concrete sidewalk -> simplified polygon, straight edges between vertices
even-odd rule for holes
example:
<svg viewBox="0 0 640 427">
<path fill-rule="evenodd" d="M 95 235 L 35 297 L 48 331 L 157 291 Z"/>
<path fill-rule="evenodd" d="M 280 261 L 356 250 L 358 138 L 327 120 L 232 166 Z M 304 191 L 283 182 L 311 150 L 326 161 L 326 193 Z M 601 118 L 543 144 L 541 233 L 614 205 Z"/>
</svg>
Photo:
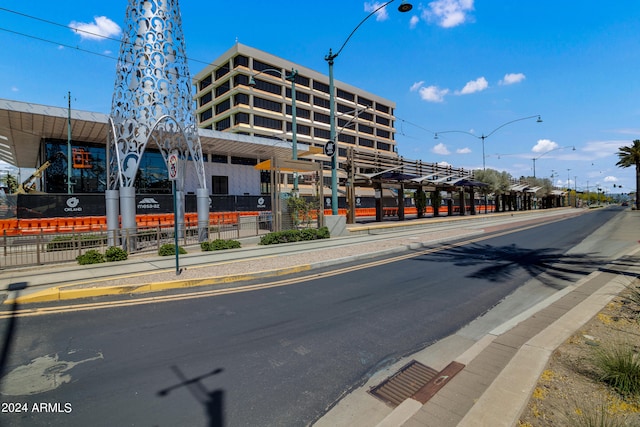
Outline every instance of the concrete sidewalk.
<svg viewBox="0 0 640 427">
<path fill-rule="evenodd" d="M 493 427 L 498 426 L 515 427 L 553 351 L 591 319 L 640 274 L 640 265 L 638 261 L 640 233 L 640 212 L 626 211 L 615 230 L 607 230 L 612 238 L 626 243 L 611 259 L 609 264 L 525 311 L 475 341 L 462 331 L 400 361 L 380 375 L 376 375 L 362 387 L 352 392 L 314 425 L 318 427 L 331 426 L 426 427 Z M 422 389 L 393 409 L 386 408 L 367 392 L 387 377 L 391 376 L 410 359 L 423 363 L 440 372 Z M 453 363 L 462 365 L 463 369 L 449 378 L 445 369 Z M 441 388 L 433 385 L 439 381 L 445 384 Z"/>
<path fill-rule="evenodd" d="M 595 314 L 630 281 L 619 280 L 620 274 L 640 274 L 640 267 L 611 264 L 609 270 L 595 272 L 479 338 L 461 331 L 377 373 L 363 386 L 351 392 L 317 422 L 316 426 L 513 426 L 527 403 L 531 392 L 552 351 Z M 537 221 L 562 218 L 582 214 L 583 210 L 560 209 L 551 211 L 525 212 L 418 220 L 402 223 L 377 223 L 350 227 L 351 236 L 267 247 L 249 244 L 238 250 L 202 253 L 198 249 L 180 259 L 182 273 L 176 277 L 174 257 L 136 256 L 127 261 L 88 267 L 69 264 L 0 272 L 0 295 L 8 304 L 16 294 L 7 290 L 12 283 L 27 282 L 27 288 L 20 293 L 20 303 L 64 300 L 100 296 L 144 293 L 156 290 L 181 289 L 202 286 L 242 286 L 241 281 L 305 271 L 422 248 L 440 242 L 481 237 L 484 233 L 509 226 L 533 224 Z M 452 362 L 464 365 L 463 369 L 450 379 L 427 401 L 419 392 L 394 409 L 369 394 L 369 389 L 394 373 L 411 358 L 440 371 Z M 622 258 L 633 256 L 638 252 L 640 212 L 624 211 L 615 238 L 620 240 L 620 250 L 611 256 L 612 264 Z"/>
</svg>

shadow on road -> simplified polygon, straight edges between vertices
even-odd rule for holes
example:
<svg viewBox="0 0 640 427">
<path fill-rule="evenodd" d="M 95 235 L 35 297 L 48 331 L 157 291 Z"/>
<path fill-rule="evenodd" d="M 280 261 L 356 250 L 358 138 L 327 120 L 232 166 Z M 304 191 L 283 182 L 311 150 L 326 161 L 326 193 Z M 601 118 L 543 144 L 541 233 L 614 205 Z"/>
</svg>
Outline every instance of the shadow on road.
<svg viewBox="0 0 640 427">
<path fill-rule="evenodd" d="M 20 291 L 27 288 L 27 282 L 19 282 L 10 284 L 7 289 L 10 292 L 15 292 L 14 301 L 11 307 L 11 316 L 9 319 L 5 332 L 2 346 L 2 350 L 0 354 L 0 390 L 2 383 L 2 378 L 4 377 L 5 371 L 7 365 L 11 347 L 15 333 L 17 324 L 17 318 L 15 315 L 19 305 L 17 301 Z"/>
<path fill-rule="evenodd" d="M 165 397 L 174 390 L 184 387 L 186 387 L 197 400 L 204 406 L 206 415 L 209 421 L 209 427 L 220 427 L 224 426 L 224 390 L 218 390 L 208 391 L 201 381 L 216 374 L 223 372 L 222 368 L 216 369 L 206 374 L 196 377 L 188 379 L 176 365 L 171 367 L 181 382 L 177 384 L 161 390 L 156 393 L 159 397 Z"/>
<path fill-rule="evenodd" d="M 479 267 L 465 277 L 488 280 L 494 282 L 499 282 L 512 278 L 517 272 L 525 271 L 531 278 L 535 277 L 547 286 L 560 290 L 564 285 L 559 284 L 557 280 L 574 282 L 576 275 L 585 276 L 596 270 L 599 265 L 607 264 L 609 261 L 602 257 L 591 254 L 561 254 L 555 248 L 533 249 L 524 248 L 514 244 L 503 246 L 494 246 L 476 243 L 452 248 L 431 254 L 427 258 L 451 262 L 456 266 L 467 267 Z"/>
</svg>

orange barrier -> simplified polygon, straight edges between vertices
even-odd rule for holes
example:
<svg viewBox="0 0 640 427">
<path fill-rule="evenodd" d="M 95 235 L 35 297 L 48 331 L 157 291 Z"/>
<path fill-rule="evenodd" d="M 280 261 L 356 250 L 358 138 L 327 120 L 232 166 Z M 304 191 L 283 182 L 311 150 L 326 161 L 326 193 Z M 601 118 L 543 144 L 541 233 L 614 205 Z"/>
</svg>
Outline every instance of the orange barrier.
<svg viewBox="0 0 640 427">
<path fill-rule="evenodd" d="M 14 236 L 19 235 L 32 235 L 41 234 L 98 231 L 106 231 L 106 216 L 88 216 L 87 217 L 15 219 L 0 219 L 0 235 Z M 136 215 L 136 223 L 139 228 L 172 227 L 174 223 L 174 213 L 163 213 L 161 214 L 142 214 Z M 227 225 L 238 224 L 240 217 L 261 215 L 259 211 L 245 211 L 243 212 L 210 212 L 209 217 L 210 225 L 214 226 L 222 224 Z M 356 217 L 376 217 L 376 208 L 356 208 Z M 196 226 L 198 220 L 197 213 L 185 213 L 185 223 Z M 476 205 L 476 212 L 480 213 L 489 212 L 495 212 L 495 205 Z M 383 212 L 384 217 L 398 216 L 398 207 L 384 207 Z M 405 207 L 405 214 L 416 214 L 417 210 L 414 206 Z M 445 215 L 448 211 L 448 206 L 441 206 L 438 211 Z M 338 209 L 338 215 L 347 215 L 347 209 Z M 433 215 L 433 206 L 428 206 L 425 213 Z M 324 209 L 324 215 L 332 215 L 331 209 Z M 453 206 L 453 212 L 459 213 L 459 206 Z M 466 206 L 468 212 L 471 206 Z"/>
</svg>

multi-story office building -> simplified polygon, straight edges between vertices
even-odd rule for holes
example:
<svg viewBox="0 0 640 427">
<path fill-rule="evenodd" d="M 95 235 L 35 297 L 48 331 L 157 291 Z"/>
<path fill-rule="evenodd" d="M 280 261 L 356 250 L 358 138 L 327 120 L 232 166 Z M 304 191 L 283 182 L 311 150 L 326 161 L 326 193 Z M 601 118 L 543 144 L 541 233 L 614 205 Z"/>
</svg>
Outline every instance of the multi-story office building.
<svg viewBox="0 0 640 427">
<path fill-rule="evenodd" d="M 297 138 L 298 142 L 310 146 L 323 147 L 330 138 L 330 120 L 329 81 L 328 76 L 257 49 L 237 43 L 194 77 L 197 105 L 197 121 L 201 128 L 292 141 L 292 115 L 291 82 L 285 78 L 295 69 Z M 379 152 L 392 156 L 396 156 L 394 102 L 341 82 L 335 80 L 336 122 L 339 162 L 344 161 L 347 146 L 356 147 L 362 151 Z M 253 76 L 256 85 L 248 84 Z"/>
</svg>

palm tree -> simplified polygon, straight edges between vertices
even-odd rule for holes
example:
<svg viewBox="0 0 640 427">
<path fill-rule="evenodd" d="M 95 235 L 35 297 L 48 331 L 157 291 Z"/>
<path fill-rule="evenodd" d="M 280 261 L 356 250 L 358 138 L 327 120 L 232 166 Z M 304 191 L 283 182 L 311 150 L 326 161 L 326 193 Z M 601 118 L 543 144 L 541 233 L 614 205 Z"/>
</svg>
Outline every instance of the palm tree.
<svg viewBox="0 0 640 427">
<path fill-rule="evenodd" d="M 636 210 L 640 209 L 640 197 L 638 197 L 638 191 L 640 188 L 640 140 L 634 140 L 633 145 L 620 147 L 618 153 L 619 160 L 616 165 L 624 168 L 632 166 L 635 166 L 636 174 Z"/>
</svg>

